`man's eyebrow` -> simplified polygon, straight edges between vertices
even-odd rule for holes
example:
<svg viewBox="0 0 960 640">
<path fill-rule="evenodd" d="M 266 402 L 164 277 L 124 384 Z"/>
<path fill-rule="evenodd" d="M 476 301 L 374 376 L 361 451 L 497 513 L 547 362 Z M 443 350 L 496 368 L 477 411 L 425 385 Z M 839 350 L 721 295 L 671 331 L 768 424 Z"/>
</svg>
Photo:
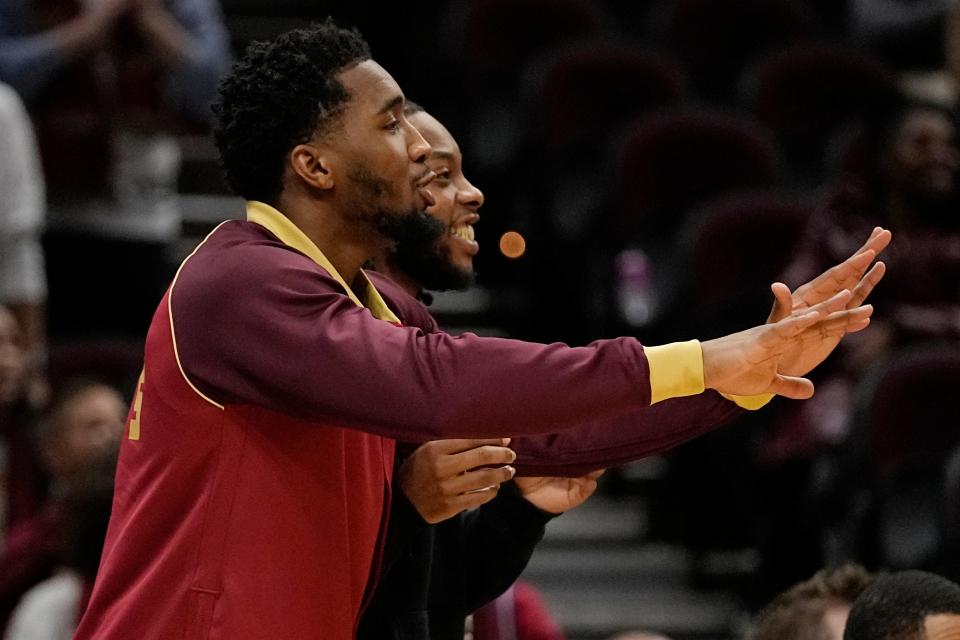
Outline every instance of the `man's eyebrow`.
<svg viewBox="0 0 960 640">
<path fill-rule="evenodd" d="M 397 95 L 385 103 L 384 105 L 378 113 L 378 115 L 383 114 L 392 110 L 399 105 L 402 105 L 404 102 L 404 97 L 401 95 Z"/>
<path fill-rule="evenodd" d="M 454 154 L 450 151 L 439 149 L 434 148 L 431 154 L 431 157 L 436 159 L 437 158 L 448 160 L 454 160 Z"/>
</svg>

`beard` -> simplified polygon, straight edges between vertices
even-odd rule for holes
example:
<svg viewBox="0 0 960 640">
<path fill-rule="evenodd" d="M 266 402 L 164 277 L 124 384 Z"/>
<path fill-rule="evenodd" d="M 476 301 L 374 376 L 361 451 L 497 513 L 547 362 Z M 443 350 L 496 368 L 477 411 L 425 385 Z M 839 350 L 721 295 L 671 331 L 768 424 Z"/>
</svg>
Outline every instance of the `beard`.
<svg viewBox="0 0 960 640">
<path fill-rule="evenodd" d="M 413 207 L 403 210 L 387 207 L 382 204 L 385 200 L 397 200 L 395 186 L 390 182 L 378 176 L 365 165 L 357 164 L 348 171 L 351 186 L 350 205 L 349 210 L 357 221 L 363 224 L 382 237 L 392 241 L 393 245 L 387 256 L 389 263 L 415 280 L 422 288 L 435 291 L 456 290 L 466 289 L 474 283 L 475 273 L 458 268 L 452 261 L 448 248 L 443 244 L 448 230 L 447 226 L 420 209 Z"/>
<path fill-rule="evenodd" d="M 447 226 L 423 211 L 417 211 L 413 215 L 407 216 L 398 224 L 392 228 L 390 238 L 395 241 L 395 246 L 388 254 L 387 259 L 392 266 L 414 279 L 422 288 L 435 291 L 462 290 L 471 286 L 475 280 L 474 272 L 461 269 L 454 264 L 451 258 L 449 249 L 444 243 L 448 230 Z"/>
<path fill-rule="evenodd" d="M 348 170 L 349 188 L 347 210 L 354 221 L 381 236 L 390 240 L 397 231 L 404 224 L 403 220 L 417 213 L 417 208 L 411 207 L 404 209 L 384 203 L 398 200 L 396 187 L 390 182 L 378 176 L 365 165 L 357 164 Z"/>
</svg>

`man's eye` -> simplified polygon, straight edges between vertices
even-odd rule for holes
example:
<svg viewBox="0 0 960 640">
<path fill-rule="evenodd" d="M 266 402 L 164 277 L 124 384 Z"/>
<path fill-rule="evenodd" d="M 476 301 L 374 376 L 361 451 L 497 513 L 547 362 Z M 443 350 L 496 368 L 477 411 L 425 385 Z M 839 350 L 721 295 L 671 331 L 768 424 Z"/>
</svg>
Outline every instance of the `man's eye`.
<svg viewBox="0 0 960 640">
<path fill-rule="evenodd" d="M 401 126 L 399 120 L 393 120 L 387 124 L 385 128 L 389 131 L 394 132 L 399 131 Z"/>
</svg>

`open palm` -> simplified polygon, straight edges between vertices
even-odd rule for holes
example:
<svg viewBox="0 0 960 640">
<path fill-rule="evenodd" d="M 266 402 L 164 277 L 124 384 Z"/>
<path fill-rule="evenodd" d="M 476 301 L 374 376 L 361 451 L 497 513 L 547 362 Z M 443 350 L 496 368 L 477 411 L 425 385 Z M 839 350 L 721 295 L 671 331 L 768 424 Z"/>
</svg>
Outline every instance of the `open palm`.
<svg viewBox="0 0 960 640">
<path fill-rule="evenodd" d="M 600 470 L 577 478 L 547 477 L 519 477 L 514 480 L 523 497 L 540 509 L 550 513 L 559 514 L 578 506 L 588 499 L 595 491 L 597 487 L 597 479 L 604 471 Z"/>
<path fill-rule="evenodd" d="M 850 290 L 852 295 L 846 305 L 846 309 L 854 309 L 862 304 L 885 274 L 885 264 L 881 262 L 873 263 L 874 259 L 888 246 L 892 238 L 891 231 L 876 227 L 863 245 L 845 261 L 833 267 L 814 279 L 800 286 L 793 293 L 784 283 L 774 283 L 771 287 L 775 300 L 767 323 L 775 323 L 795 313 L 822 303 L 843 290 Z M 861 323 L 848 325 L 842 330 L 826 336 L 806 335 L 804 340 L 795 341 L 779 358 L 779 373 L 790 376 L 804 376 L 824 361 L 837 346 L 845 334 L 863 329 L 870 323 L 868 318 Z"/>
</svg>

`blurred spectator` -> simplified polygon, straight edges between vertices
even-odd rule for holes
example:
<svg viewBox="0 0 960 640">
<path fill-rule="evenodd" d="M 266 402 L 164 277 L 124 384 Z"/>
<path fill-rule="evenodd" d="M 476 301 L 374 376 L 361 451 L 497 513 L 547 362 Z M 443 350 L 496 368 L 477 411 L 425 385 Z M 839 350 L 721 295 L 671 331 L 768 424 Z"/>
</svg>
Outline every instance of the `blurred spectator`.
<svg viewBox="0 0 960 640">
<path fill-rule="evenodd" d="M 26 523 L 33 521 L 41 510 L 46 484 L 38 454 L 31 436 L 37 414 L 27 398 L 28 361 L 22 332 L 12 313 L 0 305 L 0 629 L 26 583 L 31 580 L 29 569 L 21 572 L 18 529 Z"/>
<path fill-rule="evenodd" d="M 105 0 L 98 2 L 43 0 L 0 0 L 0 78 L 19 91 L 35 124 L 49 192 L 49 228 L 47 243 L 52 335 L 103 333 L 142 336 L 169 275 L 165 251 L 179 232 L 179 210 L 176 189 L 181 153 L 174 135 L 191 125 L 204 126 L 217 80 L 228 62 L 228 42 L 216 0 Z"/>
<path fill-rule="evenodd" d="M 871 125 L 861 141 L 860 160 L 853 159 L 846 176 L 842 177 L 810 224 L 797 255 L 785 275 L 786 283 L 796 285 L 857 243 L 858 235 L 880 224 L 893 230 L 898 240 L 884 256 L 890 273 L 875 294 L 875 302 L 885 309 L 884 318 L 848 342 L 844 357 L 838 359 L 841 370 L 825 368 L 817 397 L 799 407 L 794 422 L 786 424 L 768 446 L 767 458 L 782 459 L 811 453 L 821 444 L 841 443 L 845 437 L 852 387 L 861 372 L 890 348 L 935 339 L 960 340 L 960 213 L 957 192 L 960 158 L 954 114 L 937 106 L 909 102 Z"/>
<path fill-rule="evenodd" d="M 849 11 L 850 28 L 854 39 L 884 57 L 887 62 L 901 69 L 930 69 L 940 67 L 943 61 L 944 35 L 948 16 L 952 7 L 957 4 L 954 0 L 852 0 Z"/>
<path fill-rule="evenodd" d="M 856 599 L 872 582 L 873 576 L 857 565 L 849 564 L 833 569 L 821 570 L 808 580 L 795 585 L 775 598 L 758 617 L 748 639 L 753 640 L 842 640 L 844 628 L 851 607 Z"/>
<path fill-rule="evenodd" d="M 40 237 L 45 215 L 45 198 L 43 177 L 31 122 L 17 93 L 7 85 L 0 83 L 0 157 L 3 161 L 0 165 L 0 304 L 6 305 L 16 316 L 23 330 L 25 343 L 29 358 L 41 370 L 45 349 L 45 306 L 47 290 Z"/>
<path fill-rule="evenodd" d="M 539 591 L 531 585 L 523 581 L 518 581 L 503 594 L 474 613 L 472 630 L 473 640 L 564 640 L 565 636 L 551 615 Z"/>
<path fill-rule="evenodd" d="M 5 609 L 0 612 L 5 620 L 12 607 L 27 590 L 49 576 L 77 535 L 84 535 L 83 525 L 72 521 L 70 507 L 73 501 L 97 492 L 112 478 L 126 411 L 123 401 L 114 389 L 93 381 L 76 381 L 58 393 L 46 418 L 41 421 L 36 433 L 41 456 L 51 475 L 50 497 L 42 509 L 17 523 L 10 533 L 0 558 L 0 595 Z M 90 568 L 88 563 L 86 571 L 96 573 L 96 563 Z"/>
<path fill-rule="evenodd" d="M 612 637 L 608 640 L 671 640 L 665 636 L 641 631 L 628 631 Z"/>
<path fill-rule="evenodd" d="M 36 416 L 35 410 L 28 401 L 26 393 L 28 364 L 22 332 L 12 312 L 0 305 L 0 532 L 6 531 L 21 520 L 29 517 L 38 510 L 44 494 L 44 483 L 38 455 L 32 443 L 31 432 Z"/>
<path fill-rule="evenodd" d="M 960 586 L 934 574 L 918 571 L 904 571 L 880 576 L 857 598 L 850 613 L 844 635 L 844 640 L 947 640 L 958 637 L 960 633 Z"/>
<path fill-rule="evenodd" d="M 63 527 L 66 539 L 64 547 L 61 551 L 62 564 L 53 576 L 35 586 L 26 593 L 13 613 L 5 640 L 71 640 L 89 596 L 96 573 L 108 524 L 112 500 L 112 484 L 106 482 L 101 486 L 91 487 L 65 500 Z"/>
</svg>

